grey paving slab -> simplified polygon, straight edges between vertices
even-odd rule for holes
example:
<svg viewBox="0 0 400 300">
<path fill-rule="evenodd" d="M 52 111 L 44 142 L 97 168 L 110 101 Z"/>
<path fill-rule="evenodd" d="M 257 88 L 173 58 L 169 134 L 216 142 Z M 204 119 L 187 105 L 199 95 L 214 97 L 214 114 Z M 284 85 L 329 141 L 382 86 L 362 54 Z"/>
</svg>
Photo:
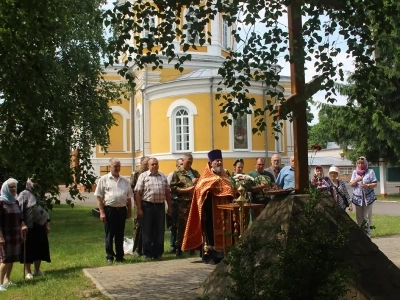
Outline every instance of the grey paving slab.
<svg viewBox="0 0 400 300">
<path fill-rule="evenodd" d="M 216 266 L 203 264 L 199 258 L 188 258 L 163 261 L 156 261 L 122 265 L 117 265 L 95 268 L 83 269 L 84 273 L 92 280 L 100 291 L 112 299 L 120 300 L 129 299 L 152 299 L 164 299 L 193 300 L 200 296 L 197 292 L 197 288 L 207 277 Z M 373 241 L 386 256 L 396 264 L 400 268 L 400 235 L 382 238 L 374 238 Z"/>
<path fill-rule="evenodd" d="M 215 267 L 215 266 L 202 263 L 199 258 L 189 258 L 172 260 L 148 262 L 133 264 L 84 269 L 85 275 L 91 278 L 101 292 L 111 298 L 120 300 L 127 299 L 195 299 L 200 296 L 197 292 L 197 289 Z"/>
</svg>

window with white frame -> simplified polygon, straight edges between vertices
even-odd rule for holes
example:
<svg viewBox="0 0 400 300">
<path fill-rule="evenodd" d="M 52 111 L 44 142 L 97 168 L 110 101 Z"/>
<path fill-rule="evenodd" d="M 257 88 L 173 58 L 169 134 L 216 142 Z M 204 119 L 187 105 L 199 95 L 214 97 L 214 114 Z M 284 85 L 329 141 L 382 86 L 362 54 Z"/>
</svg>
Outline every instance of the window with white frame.
<svg viewBox="0 0 400 300">
<path fill-rule="evenodd" d="M 141 137 L 141 132 L 142 128 L 141 123 L 141 114 L 139 110 L 140 109 L 137 109 L 135 115 L 135 150 L 141 150 L 141 146 L 142 142 Z"/>
<path fill-rule="evenodd" d="M 175 152 L 179 152 L 190 151 L 190 139 L 191 137 L 190 132 L 189 115 L 188 110 L 182 107 L 182 108 L 177 109 L 173 117 L 174 131 L 174 144 Z"/>
<path fill-rule="evenodd" d="M 194 116 L 197 115 L 197 109 L 195 105 L 187 99 L 183 98 L 182 99 L 178 99 L 171 103 L 167 111 L 166 115 L 170 122 L 170 148 L 172 153 L 187 152 L 194 152 Z"/>
<path fill-rule="evenodd" d="M 196 22 L 198 22 L 198 18 L 196 16 L 196 12 L 198 9 L 199 8 L 194 6 L 190 8 L 192 9 L 186 9 L 184 15 L 186 25 L 187 23 L 186 36 L 186 43 L 192 43 L 192 33 L 194 32 L 191 32 L 192 24 Z M 198 33 L 194 39 L 194 44 L 198 44 L 199 42 L 199 35 Z"/>
<path fill-rule="evenodd" d="M 228 30 L 228 24 L 226 20 L 223 20 L 222 23 L 222 47 L 226 49 L 227 49 L 229 44 L 228 37 L 229 39 Z"/>
<path fill-rule="evenodd" d="M 351 175 L 353 172 L 354 168 L 352 167 L 340 167 L 340 171 L 341 175 Z"/>
<path fill-rule="evenodd" d="M 243 114 L 242 116 L 238 116 L 236 120 L 233 120 L 232 124 L 233 134 L 233 149 L 236 150 L 246 150 L 250 149 L 250 141 L 251 135 L 249 129 L 249 124 L 250 118 L 248 114 Z"/>
</svg>

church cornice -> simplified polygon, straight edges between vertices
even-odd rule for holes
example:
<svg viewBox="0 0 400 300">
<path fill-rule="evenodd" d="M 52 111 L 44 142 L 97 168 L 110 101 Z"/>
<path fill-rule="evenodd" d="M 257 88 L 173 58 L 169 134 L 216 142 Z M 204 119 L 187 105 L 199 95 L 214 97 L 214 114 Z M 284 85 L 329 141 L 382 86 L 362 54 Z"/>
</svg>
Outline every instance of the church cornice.
<svg viewBox="0 0 400 300">
<path fill-rule="evenodd" d="M 213 81 L 213 93 L 217 93 L 217 88 L 220 87 L 216 84 L 223 78 L 220 76 L 210 76 L 208 77 L 191 78 L 183 79 L 179 79 L 172 81 L 156 84 L 149 86 L 145 89 L 146 97 L 147 101 L 152 101 L 156 100 L 160 98 L 169 97 L 179 96 L 191 94 L 209 93 L 210 91 L 211 81 Z M 262 94 L 265 87 L 259 82 L 253 82 L 249 88 L 249 93 L 254 94 Z M 284 88 L 279 85 L 275 88 L 271 87 L 271 88 L 280 92 L 284 92 Z"/>
</svg>

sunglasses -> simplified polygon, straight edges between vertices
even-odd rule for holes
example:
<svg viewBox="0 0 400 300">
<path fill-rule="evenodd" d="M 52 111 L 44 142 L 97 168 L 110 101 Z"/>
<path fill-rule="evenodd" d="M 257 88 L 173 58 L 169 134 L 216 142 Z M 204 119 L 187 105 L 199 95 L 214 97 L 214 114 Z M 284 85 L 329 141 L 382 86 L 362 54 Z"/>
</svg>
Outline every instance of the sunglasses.
<svg viewBox="0 0 400 300">
<path fill-rule="evenodd" d="M 363 156 L 360 156 L 360 158 L 359 156 L 357 160 L 363 160 L 367 159 Z"/>
</svg>

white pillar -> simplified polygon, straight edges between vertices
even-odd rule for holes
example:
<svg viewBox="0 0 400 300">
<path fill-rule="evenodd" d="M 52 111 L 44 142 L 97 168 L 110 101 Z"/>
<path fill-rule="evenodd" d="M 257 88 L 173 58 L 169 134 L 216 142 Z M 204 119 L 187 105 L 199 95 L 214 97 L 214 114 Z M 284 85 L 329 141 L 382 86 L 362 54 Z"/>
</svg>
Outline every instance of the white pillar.
<svg viewBox="0 0 400 300">
<path fill-rule="evenodd" d="M 379 158 L 379 163 L 380 181 L 380 192 L 382 197 L 385 198 L 387 197 L 386 180 L 386 160 L 383 158 Z"/>
</svg>

